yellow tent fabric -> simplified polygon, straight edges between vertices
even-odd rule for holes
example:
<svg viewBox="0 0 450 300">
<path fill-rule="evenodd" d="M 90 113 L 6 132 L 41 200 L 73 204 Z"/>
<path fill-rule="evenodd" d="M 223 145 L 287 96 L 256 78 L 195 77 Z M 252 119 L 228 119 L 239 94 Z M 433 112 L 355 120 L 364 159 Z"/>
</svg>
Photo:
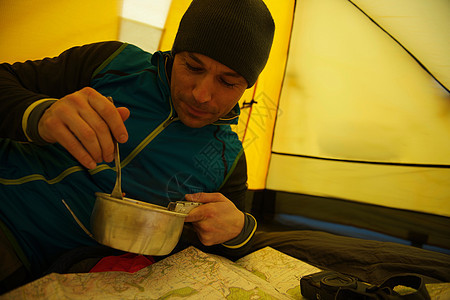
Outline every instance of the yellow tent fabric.
<svg viewBox="0 0 450 300">
<path fill-rule="evenodd" d="M 117 40 L 119 27 L 119 0 L 100 0 L 96 1 L 82 0 L 70 0 L 58 1 L 44 0 L 40 1 L 26 0 L 1 0 L 0 5 L 0 61 L 12 63 L 18 61 L 24 61 L 28 59 L 38 59 L 55 56 L 73 46 L 106 40 Z"/>
<path fill-rule="evenodd" d="M 255 86 L 247 91 L 241 101 L 241 118 L 236 130 L 243 141 L 248 161 L 249 189 L 254 190 L 267 189 L 351 200 L 364 203 L 450 216 L 450 206 L 446 204 L 450 198 L 450 94 L 450 38 L 450 2 L 446 0 L 425 1 L 417 0 L 379 1 L 361 0 L 345 1 L 323 0 L 283 1 L 265 0 L 273 15 L 276 25 L 274 44 L 268 63 Z M 18 1 L 0 0 L 0 57 L 3 63 L 53 56 L 70 47 L 87 43 L 118 38 L 121 1 L 117 0 Z M 181 17 L 191 0 L 173 0 L 159 48 L 163 50 L 170 50 Z M 258 102 L 252 106 L 247 105 L 253 101 Z"/>
<path fill-rule="evenodd" d="M 297 2 L 290 52 L 279 108 L 282 113 L 277 120 L 267 185 L 267 189 L 303 194 L 337 198 L 390 207 L 450 216 L 450 96 L 449 92 L 450 64 L 450 18 L 450 1 L 359 1 L 305 0 Z"/>
<path fill-rule="evenodd" d="M 423 1 L 354 1 L 304 0 L 296 3 L 266 0 L 266 4 L 272 12 L 277 26 L 274 46 L 267 66 L 254 89 L 248 90 L 240 103 L 243 108 L 237 131 L 243 140 L 248 160 L 249 188 L 253 190 L 264 189 L 344 199 L 390 207 L 450 216 L 450 207 L 444 203 L 450 199 L 450 175 L 448 166 L 450 162 L 450 106 L 448 90 L 450 74 L 449 38 L 450 22 L 447 16 L 450 9 L 448 1 L 443 0 L 424 3 Z M 164 50 L 170 49 L 180 19 L 190 0 L 174 0 L 167 21 L 160 48 Z M 289 46 L 288 69 L 281 68 Z M 258 102 L 251 109 L 245 105 L 253 99 Z M 295 7 L 295 22 L 292 29 L 291 16 Z M 276 127 L 272 143 L 272 129 L 276 119 Z M 277 98 L 281 90 L 281 105 Z"/>
<path fill-rule="evenodd" d="M 249 182 L 249 189 L 264 189 L 266 185 L 266 179 L 270 155 L 273 132 L 276 117 L 279 112 L 278 104 L 287 56 L 293 19 L 295 4 L 294 0 L 285 1 L 265 0 L 266 4 L 273 16 L 276 28 L 272 50 L 267 64 L 254 87 L 246 91 L 240 102 L 241 110 L 241 117 L 238 125 L 235 129 L 243 142 L 247 157 Z M 159 49 L 164 50 L 170 50 L 181 18 L 191 1 L 187 0 L 173 0 L 166 22 L 165 30 L 163 34 Z M 244 103 L 250 103 L 253 98 L 257 103 L 252 108 Z"/>
</svg>

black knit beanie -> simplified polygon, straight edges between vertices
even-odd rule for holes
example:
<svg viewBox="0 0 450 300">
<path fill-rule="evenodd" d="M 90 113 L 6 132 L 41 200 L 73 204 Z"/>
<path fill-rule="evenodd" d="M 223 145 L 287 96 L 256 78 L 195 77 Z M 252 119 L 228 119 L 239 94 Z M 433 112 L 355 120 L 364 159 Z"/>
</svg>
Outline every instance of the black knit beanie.
<svg viewBox="0 0 450 300">
<path fill-rule="evenodd" d="M 253 86 L 257 78 L 267 62 L 273 39 L 275 26 L 271 14 L 262 0 L 193 0 L 181 20 L 172 50 L 173 54 L 185 51 L 203 54 L 221 63 L 235 71 L 246 79 L 249 87 Z"/>
</svg>

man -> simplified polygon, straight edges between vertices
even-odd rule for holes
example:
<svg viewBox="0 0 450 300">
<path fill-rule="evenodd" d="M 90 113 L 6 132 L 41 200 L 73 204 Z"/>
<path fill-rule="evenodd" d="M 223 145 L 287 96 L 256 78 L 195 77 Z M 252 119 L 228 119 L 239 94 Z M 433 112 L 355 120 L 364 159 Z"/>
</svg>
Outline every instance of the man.
<svg viewBox="0 0 450 300">
<path fill-rule="evenodd" d="M 273 19 L 262 0 L 194 0 L 184 15 L 171 51 L 149 54 L 134 46 L 118 42 L 104 42 L 69 49 L 56 58 L 0 66 L 0 228 L 1 256 L 0 281 L 7 282 L 25 268 L 36 278 L 59 256 L 75 247 L 97 245 L 79 226 L 65 206 L 63 200 L 88 229 L 96 192 L 110 193 L 114 185 L 113 138 L 119 142 L 122 161 L 122 185 L 127 197 L 165 206 L 171 201 L 183 199 L 205 203 L 189 214 L 185 222 L 191 222 L 202 244 L 239 252 L 246 247 L 256 228 L 256 222 L 252 216 L 241 211 L 246 189 L 246 164 L 242 146 L 229 124 L 236 124 L 239 113 L 237 102 L 247 88 L 252 87 L 266 63 L 274 35 Z M 15 258 L 2 262 L 6 255 Z M 107 96 L 113 97 L 114 104 L 108 101 Z"/>
</svg>

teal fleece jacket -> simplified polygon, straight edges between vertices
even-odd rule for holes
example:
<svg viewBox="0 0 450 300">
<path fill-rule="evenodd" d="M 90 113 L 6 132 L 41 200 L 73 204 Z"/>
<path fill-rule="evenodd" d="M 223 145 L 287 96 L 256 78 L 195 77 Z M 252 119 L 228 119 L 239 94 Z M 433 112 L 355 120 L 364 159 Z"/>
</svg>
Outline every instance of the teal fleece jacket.
<svg viewBox="0 0 450 300">
<path fill-rule="evenodd" d="M 39 140 L 36 124 L 45 109 L 56 99 L 87 86 L 91 86 L 105 96 L 113 97 L 115 105 L 128 107 L 132 113 L 126 123 L 129 134 L 128 142 L 120 145 L 122 165 L 122 185 L 127 197 L 164 206 L 171 201 L 181 200 L 185 194 L 199 192 L 222 192 L 241 209 L 245 193 L 247 176 L 243 148 L 237 136 L 230 128 L 230 124 L 237 123 L 239 109 L 237 105 L 230 117 L 201 128 L 191 128 L 184 125 L 177 117 L 172 105 L 170 91 L 170 68 L 172 59 L 170 53 L 157 52 L 152 55 L 132 45 L 116 42 L 105 42 L 70 49 L 57 58 L 11 65 L 3 64 L 0 70 L 0 89 L 11 92 L 8 96 L 0 96 L 0 115 L 6 116 L 0 128 L 0 220 L 13 235 L 29 262 L 33 273 L 39 274 L 57 257 L 66 251 L 81 246 L 97 244 L 79 226 L 63 202 L 67 204 L 84 226 L 90 230 L 90 216 L 95 200 L 95 192 L 111 193 L 116 177 L 114 163 L 102 163 L 92 170 L 85 169 L 64 149 L 58 144 L 46 144 Z M 248 242 L 256 227 L 253 217 L 247 214 L 246 225 L 241 235 L 229 242 L 230 248 L 240 248 Z M 16 130 L 17 126 L 7 126 L 5 119 L 13 124 L 21 123 L 22 128 Z M 9 114 L 5 114 L 8 107 L 12 108 Z"/>
</svg>

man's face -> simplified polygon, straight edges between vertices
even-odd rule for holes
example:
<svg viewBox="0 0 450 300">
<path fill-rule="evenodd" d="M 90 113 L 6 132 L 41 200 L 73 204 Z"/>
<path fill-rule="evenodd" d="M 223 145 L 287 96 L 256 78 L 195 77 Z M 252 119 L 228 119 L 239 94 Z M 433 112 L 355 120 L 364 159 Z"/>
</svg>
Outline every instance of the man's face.
<svg viewBox="0 0 450 300">
<path fill-rule="evenodd" d="M 241 97 L 247 87 L 247 82 L 243 77 L 224 65 L 204 55 L 190 52 L 180 52 L 175 55 L 172 71 L 171 80 L 171 90 L 173 105 L 181 121 L 187 126 L 195 128 L 199 128 L 212 123 L 229 113 Z"/>
</svg>

